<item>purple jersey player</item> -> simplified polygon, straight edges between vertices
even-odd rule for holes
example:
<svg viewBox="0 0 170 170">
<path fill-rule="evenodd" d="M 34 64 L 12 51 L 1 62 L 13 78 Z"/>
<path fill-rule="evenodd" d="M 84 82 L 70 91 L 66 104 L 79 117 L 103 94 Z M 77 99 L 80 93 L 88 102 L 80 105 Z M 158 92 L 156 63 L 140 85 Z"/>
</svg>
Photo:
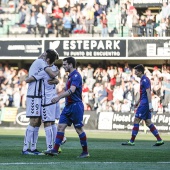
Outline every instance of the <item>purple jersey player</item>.
<svg viewBox="0 0 170 170">
<path fill-rule="evenodd" d="M 87 144 L 87 140 L 86 135 L 82 127 L 83 127 L 83 123 L 84 106 L 82 102 L 82 78 L 78 71 L 76 69 L 76 61 L 73 57 L 63 58 L 63 67 L 67 73 L 68 71 L 69 73 L 68 79 L 66 83 L 65 92 L 61 94 L 57 97 L 53 98 L 52 101 L 54 103 L 58 102 L 61 98 L 65 98 L 65 106 L 61 114 L 59 121 L 57 134 L 54 148 L 52 150 L 45 152 L 45 154 L 50 155 L 58 155 L 58 150 L 60 146 L 63 139 L 65 130 L 67 126 L 71 126 L 73 124 L 75 129 L 79 136 L 81 145 L 82 147 L 82 153 L 77 157 L 80 158 L 85 158 L 89 157 L 88 149 Z"/>
<path fill-rule="evenodd" d="M 140 97 L 138 101 L 136 102 L 135 107 L 139 106 L 138 107 L 135 115 L 133 128 L 132 131 L 132 136 L 130 140 L 124 143 L 121 144 L 123 145 L 134 146 L 135 144 L 135 142 L 134 142 L 139 130 L 139 124 L 141 120 L 144 120 L 147 126 L 155 137 L 156 137 L 157 141 L 153 146 L 160 146 L 164 144 L 164 143 L 159 134 L 158 131 L 154 125 L 151 121 L 151 113 L 153 110 L 151 99 L 151 84 L 149 79 L 144 73 L 144 66 L 141 64 L 140 64 L 135 67 L 134 66 L 136 76 L 140 78 L 141 78 L 140 83 Z"/>
</svg>

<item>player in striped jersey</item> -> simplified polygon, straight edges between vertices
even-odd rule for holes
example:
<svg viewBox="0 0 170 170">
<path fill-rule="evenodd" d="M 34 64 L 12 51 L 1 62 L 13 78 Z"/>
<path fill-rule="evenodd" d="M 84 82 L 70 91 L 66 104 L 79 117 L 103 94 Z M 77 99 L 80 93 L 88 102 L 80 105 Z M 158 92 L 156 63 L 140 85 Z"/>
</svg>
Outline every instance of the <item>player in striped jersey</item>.
<svg viewBox="0 0 170 170">
<path fill-rule="evenodd" d="M 22 152 L 22 154 L 40 154 L 40 153 L 36 148 L 36 144 L 38 139 L 38 135 L 39 127 L 41 124 L 41 118 L 40 120 L 41 112 L 41 105 L 42 93 L 41 88 L 42 80 L 34 77 L 36 81 L 31 82 L 29 85 L 27 93 L 27 98 L 26 102 L 27 102 L 26 112 L 26 116 L 30 118 L 30 123 L 27 128 L 26 131 L 24 140 L 24 144 Z M 49 49 L 41 55 L 38 59 L 33 62 L 29 70 L 29 77 L 33 76 L 33 75 L 38 77 L 38 74 L 43 70 L 52 78 L 56 77 L 57 76 L 59 72 L 57 68 L 54 72 L 49 66 L 48 67 L 47 60 L 51 60 L 51 62 L 54 62 L 57 58 L 58 60 L 58 54 L 55 50 L 51 50 Z M 31 143 L 30 150 L 29 148 L 30 142 Z"/>
</svg>

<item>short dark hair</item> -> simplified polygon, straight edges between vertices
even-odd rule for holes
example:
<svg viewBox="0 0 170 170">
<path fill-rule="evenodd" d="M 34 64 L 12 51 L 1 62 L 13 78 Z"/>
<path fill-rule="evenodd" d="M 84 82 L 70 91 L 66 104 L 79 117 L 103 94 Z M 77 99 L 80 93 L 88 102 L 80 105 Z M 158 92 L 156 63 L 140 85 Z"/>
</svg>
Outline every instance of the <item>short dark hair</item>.
<svg viewBox="0 0 170 170">
<path fill-rule="evenodd" d="M 64 58 L 63 61 L 67 61 L 68 64 L 72 64 L 74 69 L 75 67 L 76 69 L 76 62 L 75 58 L 71 57 L 66 57 L 68 58 Z"/>
<path fill-rule="evenodd" d="M 144 66 L 141 64 L 138 65 L 133 68 L 136 69 L 138 71 L 143 73 L 144 75 Z"/>
<path fill-rule="evenodd" d="M 50 49 L 48 49 L 47 51 L 46 49 L 47 57 L 48 58 L 50 59 L 50 64 L 51 64 L 57 59 L 58 60 L 59 59 L 59 55 L 56 50 Z"/>
</svg>

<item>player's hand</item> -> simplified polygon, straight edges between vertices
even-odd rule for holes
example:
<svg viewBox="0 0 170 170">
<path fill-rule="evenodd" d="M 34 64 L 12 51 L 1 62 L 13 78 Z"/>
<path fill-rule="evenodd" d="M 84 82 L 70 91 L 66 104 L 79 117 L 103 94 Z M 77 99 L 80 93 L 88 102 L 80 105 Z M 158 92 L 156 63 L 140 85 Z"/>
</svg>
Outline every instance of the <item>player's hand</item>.
<svg viewBox="0 0 170 170">
<path fill-rule="evenodd" d="M 56 97 L 52 99 L 51 101 L 52 103 L 56 103 L 61 99 L 59 97 Z"/>
</svg>

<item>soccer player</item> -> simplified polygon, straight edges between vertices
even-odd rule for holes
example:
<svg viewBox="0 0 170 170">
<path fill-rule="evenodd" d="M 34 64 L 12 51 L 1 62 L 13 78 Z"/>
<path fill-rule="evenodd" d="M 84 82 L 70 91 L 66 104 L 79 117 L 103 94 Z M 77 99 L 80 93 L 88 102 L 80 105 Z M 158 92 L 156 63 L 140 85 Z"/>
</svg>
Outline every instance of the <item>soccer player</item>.
<svg viewBox="0 0 170 170">
<path fill-rule="evenodd" d="M 41 153 L 36 149 L 36 145 L 38 138 L 38 134 L 39 128 L 41 124 L 41 118 L 40 120 L 41 112 L 41 100 L 42 96 L 41 91 L 41 86 L 42 80 L 38 80 L 30 83 L 27 91 L 27 99 L 26 116 L 30 118 L 30 123 L 27 128 L 26 131 L 24 140 L 24 144 L 22 152 L 22 154 L 26 155 L 35 154 L 40 155 Z M 33 62 L 29 70 L 29 77 L 30 77 L 36 73 L 37 74 L 43 70 L 45 70 L 49 75 L 52 78 L 56 77 L 58 74 L 58 70 L 54 71 L 51 70 L 46 61 L 48 59 L 50 59 L 54 61 L 57 59 L 58 59 L 58 54 L 55 50 L 51 50 L 49 49 L 41 55 L 38 59 Z M 30 142 L 31 143 L 30 150 L 29 148 Z"/>
<path fill-rule="evenodd" d="M 44 153 L 47 155 L 58 155 L 58 150 L 60 146 L 64 136 L 65 130 L 67 126 L 71 126 L 73 124 L 75 129 L 79 136 L 81 145 L 83 150 L 79 157 L 80 158 L 85 158 L 89 157 L 86 134 L 83 129 L 83 123 L 84 106 L 82 102 L 82 78 L 78 71 L 76 69 L 76 60 L 72 57 L 68 57 L 63 59 L 63 67 L 67 73 L 68 71 L 69 73 L 68 79 L 66 83 L 65 92 L 62 93 L 58 96 L 52 99 L 52 103 L 57 103 L 61 98 L 65 98 L 65 106 L 60 116 L 58 127 L 58 130 L 56 138 L 55 145 L 53 149 Z"/>
<path fill-rule="evenodd" d="M 147 126 L 155 137 L 156 137 L 157 141 L 153 146 L 160 146 L 164 144 L 164 142 L 161 138 L 158 132 L 158 131 L 154 125 L 151 121 L 151 113 L 153 110 L 151 99 L 151 84 L 149 79 L 144 73 L 144 66 L 141 64 L 138 65 L 134 67 L 136 76 L 140 78 L 141 78 L 140 83 L 140 97 L 138 101 L 136 102 L 135 107 L 139 106 L 138 107 L 135 116 L 134 121 L 134 125 L 132 131 L 132 135 L 130 140 L 124 143 L 122 143 L 122 145 L 126 145 L 133 146 L 135 145 L 135 142 L 134 142 L 139 130 L 139 124 L 141 120 L 144 120 Z"/>
<path fill-rule="evenodd" d="M 27 79 L 27 83 L 33 82 L 33 81 L 41 79 L 42 81 L 41 88 L 42 94 L 41 111 L 42 115 L 41 116 L 43 124 L 44 122 L 44 126 L 46 137 L 46 139 L 47 151 L 52 149 L 53 148 L 54 140 L 56 136 L 57 130 L 57 128 L 55 124 L 55 119 L 59 119 L 60 115 L 60 107 L 59 103 L 53 103 L 52 104 L 51 99 L 57 96 L 56 90 L 56 86 L 54 85 L 58 84 L 58 80 L 56 79 L 51 79 L 49 75 L 43 70 L 44 71 L 40 71 L 37 75 L 37 72 L 35 75 L 28 78 Z M 59 69 L 54 65 L 54 61 L 49 59 L 47 59 L 47 63 L 52 70 L 55 71 Z M 65 140 L 62 142 L 65 142 L 66 138 Z"/>
</svg>

